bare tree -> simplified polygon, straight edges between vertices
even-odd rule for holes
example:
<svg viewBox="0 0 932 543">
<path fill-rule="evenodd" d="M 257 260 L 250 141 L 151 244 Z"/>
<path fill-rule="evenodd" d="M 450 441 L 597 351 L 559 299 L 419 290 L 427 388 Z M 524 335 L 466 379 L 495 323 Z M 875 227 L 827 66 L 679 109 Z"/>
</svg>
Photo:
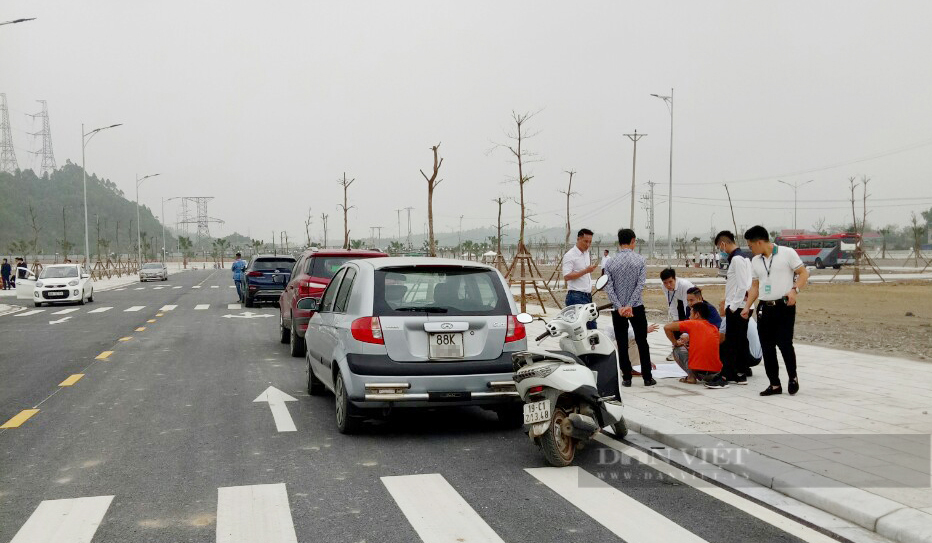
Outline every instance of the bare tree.
<svg viewBox="0 0 932 543">
<path fill-rule="evenodd" d="M 348 188 L 355 180 L 355 178 L 348 180 L 347 181 L 345 171 L 342 178 L 337 182 L 343 187 L 344 197 L 344 203 L 337 206 L 343 209 L 344 223 L 344 236 L 343 249 L 351 249 L 350 235 L 350 231 L 348 227 L 348 211 L 354 207 L 348 205 Z"/>
<path fill-rule="evenodd" d="M 508 144 L 499 144 L 495 147 L 501 147 L 507 149 L 515 160 L 518 169 L 519 199 L 521 218 L 519 229 L 518 250 L 520 254 L 525 244 L 524 233 L 527 219 L 524 192 L 524 185 L 534 177 L 526 173 L 524 169 L 527 164 L 540 161 L 536 154 L 531 152 L 524 147 L 525 140 L 534 137 L 537 133 L 527 133 L 526 124 L 540 111 L 532 113 L 526 112 L 520 114 L 512 110 L 512 117 L 515 127 L 514 131 L 506 133 L 507 138 L 512 142 Z"/>
<path fill-rule="evenodd" d="M 313 219 L 311 212 L 312 207 L 309 207 L 307 217 L 304 223 L 305 224 L 307 243 L 307 247 L 310 247 L 311 245 L 310 224 L 311 226 Z"/>
<path fill-rule="evenodd" d="M 578 194 L 572 190 L 572 185 L 573 177 L 577 171 L 574 170 L 563 171 L 569 175 L 568 188 L 564 191 L 558 191 L 566 195 L 566 229 L 564 245 L 563 249 L 564 253 L 569 250 L 569 245 L 571 233 L 570 204 L 571 196 Z"/>
<path fill-rule="evenodd" d="M 813 223 L 812 227 L 815 232 L 821 235 L 825 235 L 825 227 L 826 217 L 820 217 Z"/>
<path fill-rule="evenodd" d="M 433 162 L 432 173 L 429 177 L 422 169 L 420 172 L 427 182 L 428 188 L 428 199 L 427 203 L 428 219 L 428 239 L 429 243 L 428 248 L 430 257 L 436 257 L 436 247 L 432 209 L 432 200 L 434 189 L 443 181 L 437 179 L 443 160 L 439 155 L 439 150 L 440 142 L 436 145 L 431 147 L 433 155 Z"/>
<path fill-rule="evenodd" d="M 328 230 L 327 226 L 328 214 L 322 213 L 321 216 L 323 227 L 324 236 L 323 243 L 323 248 L 326 248 L 328 243 Z"/>
<path fill-rule="evenodd" d="M 28 211 L 30 219 L 30 225 L 33 232 L 33 237 L 30 243 L 32 251 L 32 259 L 35 264 L 37 262 L 39 235 L 41 229 L 39 226 L 37 213 L 30 202 L 28 206 Z"/>
</svg>

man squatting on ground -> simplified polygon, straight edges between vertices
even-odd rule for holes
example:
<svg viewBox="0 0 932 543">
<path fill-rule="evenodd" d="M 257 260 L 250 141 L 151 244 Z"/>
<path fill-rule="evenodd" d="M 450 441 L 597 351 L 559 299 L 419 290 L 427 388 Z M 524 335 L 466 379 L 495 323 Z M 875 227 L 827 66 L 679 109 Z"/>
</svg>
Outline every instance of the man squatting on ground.
<svg viewBox="0 0 932 543">
<path fill-rule="evenodd" d="M 729 384 L 721 380 L 720 373 L 722 369 L 722 365 L 719 355 L 719 349 L 720 337 L 718 327 L 708 321 L 710 315 L 709 304 L 697 303 L 691 310 L 690 319 L 669 323 L 664 326 L 664 331 L 674 348 L 673 352 L 676 363 L 687 373 L 687 377 L 680 379 L 681 382 L 694 384 L 698 381 L 715 384 L 712 388 L 726 388 Z M 688 335 L 689 339 L 687 344 L 685 336 L 675 337 L 675 331 Z"/>
<path fill-rule="evenodd" d="M 690 281 L 681 278 L 677 278 L 675 272 L 672 268 L 667 268 L 661 271 L 660 276 L 668 303 L 668 317 L 671 322 L 676 321 L 682 321 L 687 319 L 686 308 L 688 304 L 687 297 L 687 291 L 694 286 Z M 673 352 L 665 358 L 668 362 L 674 360 Z M 678 332 L 674 335 L 679 338 L 680 333 Z"/>
</svg>

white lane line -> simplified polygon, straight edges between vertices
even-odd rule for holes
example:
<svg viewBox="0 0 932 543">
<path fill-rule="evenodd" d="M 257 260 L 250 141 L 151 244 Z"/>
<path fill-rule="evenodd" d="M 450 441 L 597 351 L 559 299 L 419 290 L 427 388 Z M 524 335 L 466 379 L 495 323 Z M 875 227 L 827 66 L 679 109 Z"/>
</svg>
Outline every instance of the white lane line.
<svg viewBox="0 0 932 543">
<path fill-rule="evenodd" d="M 252 543 L 260 541 L 266 543 L 298 543 L 291 514 L 285 483 L 274 484 L 256 485 L 218 488 L 218 497 L 216 527 L 216 543 Z"/>
<path fill-rule="evenodd" d="M 197 310 L 204 310 L 209 309 L 210 305 L 211 304 L 197 304 L 194 309 Z"/>
<path fill-rule="evenodd" d="M 229 304 L 228 304 L 227 308 L 230 310 L 237 310 L 241 309 L 241 304 L 233 303 Z"/>
<path fill-rule="evenodd" d="M 237 288 L 233 285 L 229 285 L 228 288 Z"/>
<path fill-rule="evenodd" d="M 144 308 L 146 307 L 144 306 L 133 306 L 125 310 L 123 311 L 125 312 L 135 312 L 139 311 Z"/>
<path fill-rule="evenodd" d="M 116 288 L 118 289 L 114 289 L 114 291 L 123 291 L 127 289 L 125 288 Z"/>
<path fill-rule="evenodd" d="M 90 543 L 114 496 L 98 496 L 68 499 L 50 500 L 42 501 L 26 522 L 9 543 L 33 543 L 54 541 L 58 543 Z"/>
<path fill-rule="evenodd" d="M 160 290 L 166 288 L 162 286 L 157 286 L 159 287 L 154 287 L 153 290 Z"/>
<path fill-rule="evenodd" d="M 295 402 L 297 399 L 278 389 L 270 385 L 266 390 L 255 399 L 254 402 L 268 402 L 278 432 L 293 432 L 297 429 L 285 403 L 286 402 Z"/>
<path fill-rule="evenodd" d="M 200 285 L 196 285 L 191 287 L 193 289 L 198 289 L 202 287 Z"/>
<path fill-rule="evenodd" d="M 161 307 L 159 311 L 169 311 L 173 310 L 177 308 L 177 305 L 165 305 Z"/>
<path fill-rule="evenodd" d="M 39 313 L 46 311 L 42 309 L 33 309 L 35 310 L 31 310 L 20 313 L 13 315 L 16 317 L 20 317 L 27 316 Z"/>
<path fill-rule="evenodd" d="M 110 306 L 106 306 L 104 307 L 100 307 L 92 310 L 87 313 L 100 313 L 108 311 L 114 308 Z"/>
<path fill-rule="evenodd" d="M 216 285 L 212 285 L 212 286 L 209 287 L 213 289 L 219 288 L 220 287 Z"/>
<path fill-rule="evenodd" d="M 144 290 L 145 287 L 138 287 L 133 290 Z"/>
<path fill-rule="evenodd" d="M 597 435 L 595 439 L 604 445 L 612 448 L 660 472 L 674 480 L 689 485 L 706 494 L 774 526 L 779 529 L 810 543 L 832 543 L 836 540 L 744 497 L 678 468 L 640 450 L 603 435 Z"/>
<path fill-rule="evenodd" d="M 183 287 L 179 286 L 176 286 L 172 287 L 172 289 L 180 289 Z"/>
<path fill-rule="evenodd" d="M 65 309 L 62 309 L 62 310 L 51 313 L 53 315 L 61 315 L 70 313 L 75 312 L 79 310 L 79 308 L 69 308 Z"/>
<path fill-rule="evenodd" d="M 433 543 L 457 541 L 505 543 L 440 474 L 415 475 L 382 477 L 381 480 L 411 525 L 424 543 Z"/>
<path fill-rule="evenodd" d="M 647 506 L 630 497 L 591 474 L 576 466 L 561 468 L 529 468 L 524 470 L 616 535 L 629 543 L 666 543 L 670 541 L 704 543 L 703 539 Z"/>
</svg>

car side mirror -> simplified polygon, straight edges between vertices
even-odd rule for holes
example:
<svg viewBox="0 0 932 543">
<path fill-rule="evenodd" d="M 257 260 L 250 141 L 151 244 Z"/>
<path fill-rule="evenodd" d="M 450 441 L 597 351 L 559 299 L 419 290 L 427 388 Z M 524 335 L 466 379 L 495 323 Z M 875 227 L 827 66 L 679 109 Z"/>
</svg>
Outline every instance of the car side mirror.
<svg viewBox="0 0 932 543">
<path fill-rule="evenodd" d="M 90 275 L 88 274 L 83 274 L 82 273 L 81 278 L 84 279 L 90 278 Z"/>
<path fill-rule="evenodd" d="M 315 312 L 319 310 L 320 298 L 314 297 L 306 297 L 298 300 L 297 304 L 297 308 L 302 310 L 313 311 Z"/>
<path fill-rule="evenodd" d="M 532 323 L 534 319 L 533 316 L 527 313 L 521 313 L 516 316 L 517 321 L 522 324 L 528 324 Z"/>
<path fill-rule="evenodd" d="M 603 275 L 598 278 L 596 282 L 596 291 L 601 291 L 606 285 L 608 281 L 608 276 L 603 274 Z"/>
</svg>

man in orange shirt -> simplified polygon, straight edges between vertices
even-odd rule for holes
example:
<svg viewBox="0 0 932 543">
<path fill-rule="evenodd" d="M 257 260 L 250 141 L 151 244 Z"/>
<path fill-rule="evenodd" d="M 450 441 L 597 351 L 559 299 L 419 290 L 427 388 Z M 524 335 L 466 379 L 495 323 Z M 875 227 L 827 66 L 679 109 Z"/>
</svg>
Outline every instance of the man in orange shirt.
<svg viewBox="0 0 932 543">
<path fill-rule="evenodd" d="M 695 384 L 697 380 L 705 382 L 708 388 L 724 388 L 728 387 L 727 381 L 723 381 L 719 376 L 722 369 L 722 363 L 719 356 L 720 337 L 718 328 L 708 321 L 709 315 L 708 307 L 704 304 L 697 304 L 691 308 L 690 319 L 670 323 L 664 326 L 664 332 L 674 347 L 674 358 L 677 363 L 688 375 L 680 381 Z M 673 332 L 681 332 L 689 335 L 687 350 L 685 337 L 676 338 Z"/>
</svg>

